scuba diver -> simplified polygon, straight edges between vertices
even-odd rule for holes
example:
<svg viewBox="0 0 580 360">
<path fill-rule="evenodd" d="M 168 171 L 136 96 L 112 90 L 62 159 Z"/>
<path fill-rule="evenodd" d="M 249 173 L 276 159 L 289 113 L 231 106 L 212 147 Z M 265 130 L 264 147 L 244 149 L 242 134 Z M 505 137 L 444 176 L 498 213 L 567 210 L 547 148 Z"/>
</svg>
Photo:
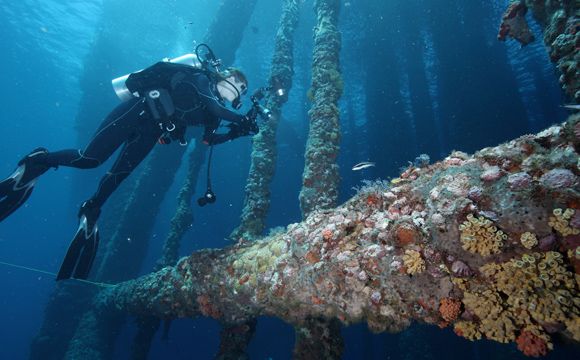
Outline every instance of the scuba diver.
<svg viewBox="0 0 580 360">
<path fill-rule="evenodd" d="M 37 148 L 19 161 L 17 169 L 6 179 L 0 182 L 0 222 L 22 205 L 29 197 L 38 178 L 49 169 L 64 166 L 85 169 L 98 167 L 106 161 L 118 148 L 122 147 L 119 155 L 109 172 L 104 175 L 94 195 L 82 204 L 78 214 L 79 227 L 69 247 L 57 276 L 57 280 L 71 278 L 86 279 L 91 268 L 97 250 L 99 239 L 97 221 L 104 203 L 123 181 L 151 151 L 156 143 L 167 144 L 174 140 L 186 146 L 185 131 L 188 126 L 204 126 L 203 143 L 212 146 L 244 136 L 257 134 L 259 130 L 256 120 L 259 110 L 255 105 L 244 115 L 226 108 L 226 100 L 237 110 L 241 107 L 241 96 L 246 93 L 248 84 L 245 75 L 236 68 L 219 69 L 220 62 L 206 44 L 202 44 L 196 48 L 196 54 L 188 54 L 172 60 L 167 59 L 157 63 L 146 69 L 113 80 L 113 86 L 119 97 L 125 101 L 116 107 L 104 120 L 84 149 L 72 149 L 50 152 L 44 148 Z M 217 133 L 221 120 L 229 121 L 228 133 Z M 200 46 L 207 48 L 208 54 L 203 61 L 198 52 Z"/>
</svg>

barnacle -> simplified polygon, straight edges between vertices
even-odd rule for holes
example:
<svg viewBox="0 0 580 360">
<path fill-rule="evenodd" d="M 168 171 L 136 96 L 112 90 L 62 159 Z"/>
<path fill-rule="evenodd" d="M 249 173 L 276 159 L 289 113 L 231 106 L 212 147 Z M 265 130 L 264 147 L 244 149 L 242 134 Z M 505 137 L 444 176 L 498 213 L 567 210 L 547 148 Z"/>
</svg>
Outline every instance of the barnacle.
<svg viewBox="0 0 580 360">
<path fill-rule="evenodd" d="M 507 236 L 503 231 L 499 230 L 494 226 L 492 221 L 481 216 L 476 218 L 473 214 L 469 214 L 466 221 L 465 221 L 458 227 L 461 232 L 461 240 L 463 249 L 475 253 L 486 256 L 499 253 Z"/>
</svg>

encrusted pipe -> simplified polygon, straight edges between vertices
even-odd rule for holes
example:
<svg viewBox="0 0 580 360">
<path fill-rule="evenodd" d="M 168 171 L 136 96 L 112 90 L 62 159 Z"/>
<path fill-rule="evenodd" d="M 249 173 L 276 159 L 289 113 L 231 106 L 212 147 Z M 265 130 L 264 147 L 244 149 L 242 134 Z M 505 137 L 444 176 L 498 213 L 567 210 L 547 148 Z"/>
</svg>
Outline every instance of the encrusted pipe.
<svg viewBox="0 0 580 360">
<path fill-rule="evenodd" d="M 580 114 L 560 126 L 555 126 L 535 135 L 527 135 L 494 148 L 485 148 L 472 156 L 456 151 L 439 163 L 420 168 L 411 166 L 390 184 L 379 182 L 365 186 L 350 200 L 337 208 L 314 212 L 301 223 L 288 225 L 286 232 L 250 243 L 241 243 L 225 249 L 199 251 L 179 261 L 177 265 L 106 290 L 96 311 L 108 311 L 113 308 L 137 314 L 153 315 L 165 319 L 203 315 L 230 322 L 242 322 L 261 315 L 274 316 L 301 328 L 309 328 L 311 319 L 338 320 L 345 324 L 366 322 L 371 330 L 397 332 L 406 329 L 413 320 L 453 328 L 456 334 L 471 340 L 485 338 L 503 343 L 515 342 L 524 355 L 543 356 L 553 347 L 552 336 L 557 333 L 580 342 L 578 287 L 576 280 L 580 273 L 580 179 L 577 171 L 580 143 Z"/>
<path fill-rule="evenodd" d="M 577 1 L 553 0 L 514 0 L 510 4 L 503 17 L 498 36 L 499 40 L 503 40 L 508 36 L 512 37 L 524 45 L 534 40 L 525 18 L 526 10 L 531 10 L 533 16 L 541 25 L 544 35 L 544 41 L 551 59 L 557 66 L 561 73 L 560 82 L 563 91 L 576 103 L 580 103 L 580 79 L 578 75 L 580 71 L 579 65 L 580 59 L 579 47 L 580 41 L 580 9 Z"/>
<path fill-rule="evenodd" d="M 250 170 L 245 190 L 245 199 L 241 217 L 241 223 L 232 233 L 230 237 L 236 239 L 243 238 L 247 240 L 255 239 L 261 235 L 265 228 L 266 219 L 270 205 L 270 185 L 275 172 L 277 155 L 276 144 L 276 134 L 283 106 L 287 102 L 292 83 L 294 60 L 294 34 L 298 23 L 300 2 L 296 0 L 284 0 L 282 14 L 276 36 L 274 54 L 269 83 L 275 94 L 268 94 L 266 106 L 271 112 L 272 116 L 260 128 L 260 133 L 253 137 L 253 147 Z"/>
<path fill-rule="evenodd" d="M 339 66 L 339 56 L 341 45 L 341 35 L 338 29 L 338 23 L 340 4 L 340 0 L 316 0 L 314 5 L 317 18 L 317 23 L 314 29 L 314 47 L 312 71 L 312 85 L 309 91 L 309 97 L 313 103 L 309 112 L 310 120 L 309 132 L 305 155 L 305 167 L 303 175 L 303 186 L 299 196 L 302 212 L 304 218 L 314 211 L 320 209 L 327 209 L 335 206 L 338 198 L 339 176 L 338 166 L 336 160 L 338 155 L 340 138 L 338 101 L 343 91 L 343 82 Z"/>
</svg>

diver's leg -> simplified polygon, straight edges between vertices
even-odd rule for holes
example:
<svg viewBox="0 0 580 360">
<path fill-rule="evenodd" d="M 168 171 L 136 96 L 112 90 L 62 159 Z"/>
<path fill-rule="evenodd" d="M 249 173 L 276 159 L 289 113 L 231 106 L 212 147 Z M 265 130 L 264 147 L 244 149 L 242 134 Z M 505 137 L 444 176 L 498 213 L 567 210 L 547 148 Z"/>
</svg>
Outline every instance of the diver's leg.
<svg viewBox="0 0 580 360">
<path fill-rule="evenodd" d="M 153 148 L 162 132 L 154 134 L 148 133 L 138 133 L 126 143 L 112 168 L 101 180 L 97 191 L 89 201 L 92 205 L 100 208 L 121 183 L 141 162 Z"/>
<path fill-rule="evenodd" d="M 80 222 L 77 232 L 71 243 L 57 276 L 57 280 L 66 279 L 71 277 L 83 279 L 87 277 L 96 254 L 99 240 L 99 235 L 96 222 L 100 214 L 100 209 L 110 195 L 147 155 L 156 143 L 161 133 L 160 129 L 159 131 L 137 133 L 126 143 L 113 167 L 102 179 L 98 189 L 92 198 L 84 202 L 79 212 Z"/>
<path fill-rule="evenodd" d="M 131 136 L 148 119 L 144 118 L 143 103 L 139 98 L 120 105 L 113 110 L 103 122 L 92 139 L 84 150 L 65 150 L 52 153 L 43 148 L 37 148 L 20 161 L 16 170 L 7 178 L 0 182 L 0 221 L 6 218 L 22 205 L 28 199 L 32 192 L 37 179 L 51 167 L 66 166 L 81 168 L 92 168 L 101 164 L 109 158 L 113 152 Z"/>
<path fill-rule="evenodd" d="M 131 135 L 140 127 L 142 122 L 147 121 L 143 116 L 143 103 L 140 99 L 135 99 L 122 104 L 115 108 L 102 123 L 87 145 L 84 149 L 70 149 L 49 153 L 42 159 L 47 165 L 52 167 L 63 166 L 79 168 L 84 169 L 98 167 L 108 159 L 120 146 L 128 140 Z"/>
</svg>

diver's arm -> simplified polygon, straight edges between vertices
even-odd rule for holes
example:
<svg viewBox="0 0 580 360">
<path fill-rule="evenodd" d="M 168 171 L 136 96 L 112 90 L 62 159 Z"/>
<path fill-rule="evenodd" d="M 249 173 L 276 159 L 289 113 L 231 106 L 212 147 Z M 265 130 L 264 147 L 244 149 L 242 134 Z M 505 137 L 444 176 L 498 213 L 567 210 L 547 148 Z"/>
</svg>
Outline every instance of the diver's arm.
<svg viewBox="0 0 580 360">
<path fill-rule="evenodd" d="M 212 91 L 210 82 L 207 76 L 201 74 L 195 78 L 197 78 L 197 87 L 202 100 L 206 106 L 208 110 L 212 115 L 224 120 L 239 124 L 247 119 L 247 117 L 239 113 L 230 110 L 225 107 L 219 100 L 219 96 Z"/>
<path fill-rule="evenodd" d="M 212 125 L 206 125 L 204 132 L 204 135 L 202 140 L 204 144 L 209 145 L 216 145 L 221 144 L 225 142 L 230 141 L 236 138 L 246 135 L 248 135 L 240 131 L 240 127 L 236 124 L 230 124 L 230 130 L 226 133 L 216 133 L 218 126 L 215 124 L 219 124 L 217 122 L 213 122 Z"/>
</svg>

